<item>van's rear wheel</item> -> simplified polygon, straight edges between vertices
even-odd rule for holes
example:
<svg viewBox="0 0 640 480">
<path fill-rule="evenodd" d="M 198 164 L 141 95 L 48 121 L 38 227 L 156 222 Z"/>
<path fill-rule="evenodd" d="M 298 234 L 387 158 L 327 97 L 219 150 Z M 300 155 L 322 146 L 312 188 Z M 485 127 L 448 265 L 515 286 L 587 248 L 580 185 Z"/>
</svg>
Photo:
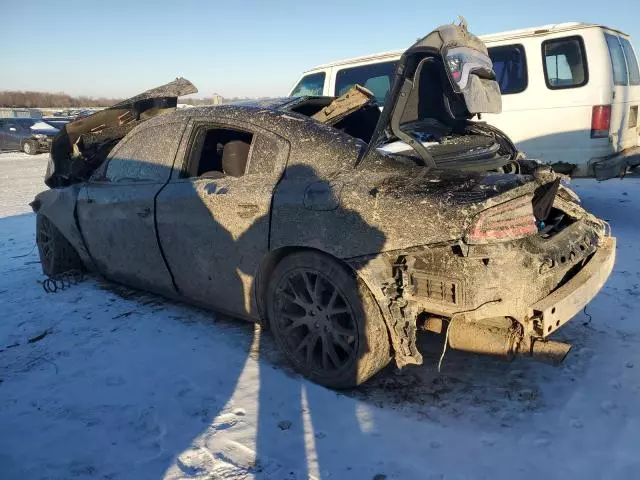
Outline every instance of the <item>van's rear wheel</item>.
<svg viewBox="0 0 640 480">
<path fill-rule="evenodd" d="M 23 145 L 23 149 L 24 153 L 31 155 L 34 155 L 38 153 L 38 146 L 36 142 L 32 140 L 27 140 L 29 141 L 25 141 Z"/>
<path fill-rule="evenodd" d="M 38 214 L 36 222 L 36 240 L 43 272 L 46 276 L 53 277 L 72 270 L 83 270 L 83 265 L 81 259 L 73 247 L 69 242 L 49 219 L 42 214 Z"/>
<path fill-rule="evenodd" d="M 271 327 L 277 343 L 297 370 L 315 382 L 334 388 L 344 388 L 356 386 L 364 382 L 390 362 L 390 346 L 385 324 L 374 298 L 364 283 L 334 259 L 314 251 L 306 251 L 288 255 L 276 267 L 269 282 L 267 296 L 267 309 Z"/>
</svg>

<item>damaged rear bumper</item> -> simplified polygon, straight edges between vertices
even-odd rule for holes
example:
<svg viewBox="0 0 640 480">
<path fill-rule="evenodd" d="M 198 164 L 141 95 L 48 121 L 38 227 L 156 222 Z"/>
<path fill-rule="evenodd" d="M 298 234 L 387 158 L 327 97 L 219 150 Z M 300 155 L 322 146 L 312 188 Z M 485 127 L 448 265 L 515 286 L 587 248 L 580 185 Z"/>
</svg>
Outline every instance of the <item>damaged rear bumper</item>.
<svg viewBox="0 0 640 480">
<path fill-rule="evenodd" d="M 592 300 L 603 286 L 611 273 L 615 262 L 615 251 L 616 241 L 615 237 L 606 237 L 602 244 L 587 263 L 573 278 L 546 297 L 532 305 L 530 309 L 530 315 L 532 319 L 535 333 L 544 338 L 570 320 Z"/>
</svg>

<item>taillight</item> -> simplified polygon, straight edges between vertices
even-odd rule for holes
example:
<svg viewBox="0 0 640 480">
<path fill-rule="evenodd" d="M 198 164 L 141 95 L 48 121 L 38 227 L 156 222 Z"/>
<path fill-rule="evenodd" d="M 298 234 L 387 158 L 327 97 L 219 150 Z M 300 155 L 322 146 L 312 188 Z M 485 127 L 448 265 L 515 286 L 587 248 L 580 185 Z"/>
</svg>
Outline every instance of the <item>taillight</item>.
<svg viewBox="0 0 640 480">
<path fill-rule="evenodd" d="M 525 196 L 490 208 L 478 214 L 473 225 L 466 237 L 467 243 L 472 244 L 485 243 L 493 241 L 504 241 L 522 238 L 537 233 L 536 221 L 533 213 L 532 198 L 528 196 Z"/>
<path fill-rule="evenodd" d="M 609 134 L 611 115 L 611 105 L 599 105 L 597 106 L 593 106 L 592 110 L 591 129 L 591 138 L 606 138 Z"/>
</svg>

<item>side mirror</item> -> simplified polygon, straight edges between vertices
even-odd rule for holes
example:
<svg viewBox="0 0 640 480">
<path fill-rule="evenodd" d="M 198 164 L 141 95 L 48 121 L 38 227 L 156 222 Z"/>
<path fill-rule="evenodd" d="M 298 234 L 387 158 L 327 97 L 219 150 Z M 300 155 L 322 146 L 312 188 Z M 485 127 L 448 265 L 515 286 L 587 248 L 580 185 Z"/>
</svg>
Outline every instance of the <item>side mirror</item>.
<svg viewBox="0 0 640 480">
<path fill-rule="evenodd" d="M 16 132 L 17 131 L 15 127 L 11 127 L 10 126 L 9 131 L 14 132 Z"/>
</svg>

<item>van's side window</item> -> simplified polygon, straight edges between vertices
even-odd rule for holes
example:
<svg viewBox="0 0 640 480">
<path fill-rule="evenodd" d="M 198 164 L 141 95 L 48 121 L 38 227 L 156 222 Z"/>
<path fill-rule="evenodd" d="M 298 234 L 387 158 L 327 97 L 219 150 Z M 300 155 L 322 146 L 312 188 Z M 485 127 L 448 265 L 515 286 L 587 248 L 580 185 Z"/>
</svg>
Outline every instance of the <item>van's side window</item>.
<svg viewBox="0 0 640 480">
<path fill-rule="evenodd" d="M 573 36 L 557 39 L 547 40 L 542 43 L 542 49 L 543 65 L 546 84 L 549 89 L 553 89 L 574 88 L 584 86 L 588 81 L 588 69 L 586 56 L 583 39 L 579 36 Z"/>
<path fill-rule="evenodd" d="M 525 51 L 522 45 L 519 44 L 515 45 L 507 45 L 488 48 L 489 55 L 492 61 L 495 74 L 500 87 L 502 95 L 519 93 L 523 91 L 527 88 L 528 82 L 527 68 Z"/>
<path fill-rule="evenodd" d="M 357 84 L 371 90 L 375 97 L 378 105 L 383 106 L 392 82 L 396 63 L 395 61 L 391 61 L 367 65 L 345 68 L 338 71 L 336 77 L 335 96 L 341 95 Z"/>
<path fill-rule="evenodd" d="M 611 60 L 614 80 L 614 84 L 620 86 L 624 86 L 628 85 L 628 76 L 624 53 L 617 36 L 606 33 L 604 33 Z"/>
<path fill-rule="evenodd" d="M 626 59 L 629 72 L 629 81 L 631 85 L 640 85 L 640 70 L 637 58 L 629 40 L 624 38 L 620 37 L 620 41 L 623 47 Z"/>
<path fill-rule="evenodd" d="M 322 96 L 323 94 L 324 84 L 326 75 L 325 72 L 319 72 L 304 76 L 295 87 L 291 95 L 292 97 L 309 96 Z"/>
</svg>

